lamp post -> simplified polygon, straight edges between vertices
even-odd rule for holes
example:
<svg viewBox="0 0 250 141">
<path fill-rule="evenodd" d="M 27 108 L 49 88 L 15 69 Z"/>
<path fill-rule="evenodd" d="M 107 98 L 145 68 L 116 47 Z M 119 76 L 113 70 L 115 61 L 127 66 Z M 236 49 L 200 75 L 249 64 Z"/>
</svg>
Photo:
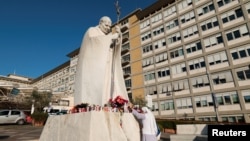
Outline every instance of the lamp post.
<svg viewBox="0 0 250 141">
<path fill-rule="evenodd" d="M 214 109 L 216 113 L 216 119 L 218 123 L 220 121 L 219 116 L 218 109 L 218 105 L 215 95 L 214 91 L 213 91 L 211 78 L 208 70 L 206 71 L 210 85 L 211 94 L 214 106 Z"/>
</svg>

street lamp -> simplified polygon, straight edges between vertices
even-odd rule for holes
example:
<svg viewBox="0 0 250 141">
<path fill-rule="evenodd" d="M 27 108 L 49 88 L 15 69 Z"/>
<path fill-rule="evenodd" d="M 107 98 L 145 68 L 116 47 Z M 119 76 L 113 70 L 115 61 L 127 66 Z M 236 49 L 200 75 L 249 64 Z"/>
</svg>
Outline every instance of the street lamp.
<svg viewBox="0 0 250 141">
<path fill-rule="evenodd" d="M 219 120 L 218 105 L 215 95 L 215 94 L 212 87 L 212 82 L 210 78 L 211 78 L 208 70 L 206 71 L 210 85 L 211 94 L 214 106 L 214 109 L 216 113 L 216 118 L 217 122 L 221 121 Z"/>
</svg>

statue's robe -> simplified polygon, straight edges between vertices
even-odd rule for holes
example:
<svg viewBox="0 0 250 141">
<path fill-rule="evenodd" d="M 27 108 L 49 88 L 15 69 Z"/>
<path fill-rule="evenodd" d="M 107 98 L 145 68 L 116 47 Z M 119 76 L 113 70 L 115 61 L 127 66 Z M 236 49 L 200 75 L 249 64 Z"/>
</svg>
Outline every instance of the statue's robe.
<svg viewBox="0 0 250 141">
<path fill-rule="evenodd" d="M 110 98 L 114 99 L 115 97 L 119 95 L 124 98 L 128 100 L 128 96 L 123 76 L 123 72 L 121 64 L 121 44 L 115 45 L 114 57 L 112 57 L 113 53 L 113 49 L 110 47 L 113 41 L 112 40 L 113 35 L 111 34 L 106 35 L 97 27 L 90 27 L 84 35 L 79 54 L 78 59 L 76 73 L 75 81 L 74 104 L 87 103 L 91 105 L 95 105 L 104 106 L 104 104 L 107 104 Z M 114 61 L 114 83 L 111 84 L 112 64 L 112 61 Z M 112 95 L 111 93 L 111 85 L 114 86 Z"/>
</svg>

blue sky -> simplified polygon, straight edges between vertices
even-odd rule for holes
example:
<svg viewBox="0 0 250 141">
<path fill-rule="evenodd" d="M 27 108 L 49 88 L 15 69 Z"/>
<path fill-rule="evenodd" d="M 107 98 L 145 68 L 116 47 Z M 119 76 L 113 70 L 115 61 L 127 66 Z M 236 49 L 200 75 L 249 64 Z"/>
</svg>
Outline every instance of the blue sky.
<svg viewBox="0 0 250 141">
<path fill-rule="evenodd" d="M 113 22 L 116 22 L 116 12 L 114 4 L 117 0 L 0 0 L 0 75 L 5 76 L 9 74 L 14 74 L 34 78 L 38 77 L 45 73 L 69 60 L 69 59 L 66 55 L 76 49 L 79 48 L 84 34 L 88 27 L 97 25 L 101 16 L 109 16 Z M 120 18 L 122 18 L 138 8 L 144 9 L 158 0 L 119 0 L 121 14 Z"/>
</svg>

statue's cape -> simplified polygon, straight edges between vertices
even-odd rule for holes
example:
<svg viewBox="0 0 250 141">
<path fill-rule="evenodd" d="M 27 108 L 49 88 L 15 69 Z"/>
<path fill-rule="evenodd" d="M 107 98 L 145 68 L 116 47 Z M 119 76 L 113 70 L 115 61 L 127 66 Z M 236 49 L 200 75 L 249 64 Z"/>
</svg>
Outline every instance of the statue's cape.
<svg viewBox="0 0 250 141">
<path fill-rule="evenodd" d="M 111 97 L 111 75 L 112 55 L 113 49 L 109 48 L 112 42 L 112 35 L 106 35 L 97 27 L 92 27 L 87 30 L 83 38 L 78 58 L 75 81 L 74 104 L 87 103 L 92 105 L 93 104 L 102 106 L 107 103 Z M 114 57 L 114 65 L 115 63 L 114 71 L 114 92 L 112 96 L 112 99 L 119 95 L 128 100 L 128 97 L 125 85 L 121 63 L 121 45 L 117 45 L 115 48 Z"/>
</svg>

